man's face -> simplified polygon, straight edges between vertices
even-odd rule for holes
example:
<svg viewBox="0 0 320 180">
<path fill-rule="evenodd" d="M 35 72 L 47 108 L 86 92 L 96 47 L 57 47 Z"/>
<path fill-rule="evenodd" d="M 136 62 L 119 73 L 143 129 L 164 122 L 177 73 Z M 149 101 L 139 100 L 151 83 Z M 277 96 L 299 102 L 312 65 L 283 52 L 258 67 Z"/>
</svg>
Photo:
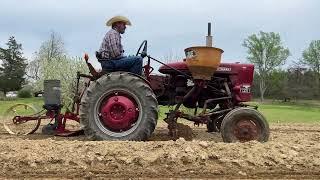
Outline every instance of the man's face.
<svg viewBox="0 0 320 180">
<path fill-rule="evenodd" d="M 117 29 L 120 34 L 124 34 L 125 32 L 126 27 L 126 23 L 124 22 L 117 22 L 117 26 L 116 24 Z"/>
</svg>

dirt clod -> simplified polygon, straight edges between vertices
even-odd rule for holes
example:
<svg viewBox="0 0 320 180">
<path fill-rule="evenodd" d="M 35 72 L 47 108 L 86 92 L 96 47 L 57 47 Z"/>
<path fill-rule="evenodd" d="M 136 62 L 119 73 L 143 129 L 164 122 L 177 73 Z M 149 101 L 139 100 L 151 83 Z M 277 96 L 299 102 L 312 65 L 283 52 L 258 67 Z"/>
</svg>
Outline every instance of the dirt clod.
<svg viewBox="0 0 320 180">
<path fill-rule="evenodd" d="M 206 148 L 209 146 L 207 142 L 205 141 L 200 141 L 199 144 L 201 147 Z"/>
</svg>

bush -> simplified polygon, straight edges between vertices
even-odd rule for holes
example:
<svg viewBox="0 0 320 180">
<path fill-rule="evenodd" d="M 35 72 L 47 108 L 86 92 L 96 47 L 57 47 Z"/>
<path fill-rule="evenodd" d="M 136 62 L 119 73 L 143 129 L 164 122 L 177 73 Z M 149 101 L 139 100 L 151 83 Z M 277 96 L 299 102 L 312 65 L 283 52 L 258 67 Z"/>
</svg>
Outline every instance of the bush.
<svg viewBox="0 0 320 180">
<path fill-rule="evenodd" d="M 31 98 L 32 96 L 31 90 L 29 89 L 22 89 L 18 91 L 18 97 L 21 98 Z"/>
</svg>

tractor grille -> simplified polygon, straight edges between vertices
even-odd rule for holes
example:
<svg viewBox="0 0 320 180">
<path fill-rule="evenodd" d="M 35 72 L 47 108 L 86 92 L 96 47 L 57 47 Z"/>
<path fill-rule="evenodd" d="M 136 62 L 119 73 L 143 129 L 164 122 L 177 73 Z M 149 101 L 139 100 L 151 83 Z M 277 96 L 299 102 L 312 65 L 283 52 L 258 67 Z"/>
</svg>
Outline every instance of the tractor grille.
<svg viewBox="0 0 320 180">
<path fill-rule="evenodd" d="M 44 99 L 45 105 L 61 105 L 61 89 L 60 80 L 45 80 L 44 83 Z"/>
</svg>

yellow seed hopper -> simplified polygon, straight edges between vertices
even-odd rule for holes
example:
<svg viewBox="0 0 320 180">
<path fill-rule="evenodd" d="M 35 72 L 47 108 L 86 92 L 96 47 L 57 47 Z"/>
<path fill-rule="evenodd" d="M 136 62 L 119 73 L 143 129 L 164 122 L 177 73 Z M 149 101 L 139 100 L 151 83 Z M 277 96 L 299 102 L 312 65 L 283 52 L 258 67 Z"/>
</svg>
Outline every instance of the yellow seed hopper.
<svg viewBox="0 0 320 180">
<path fill-rule="evenodd" d="M 186 63 L 191 73 L 193 78 L 196 79 L 210 80 L 216 70 L 219 66 L 221 61 L 221 56 L 223 52 L 223 50 L 218 48 L 212 47 L 213 41 L 212 43 L 211 28 L 211 23 L 208 23 L 208 34 L 206 37 L 206 46 L 198 46 L 190 47 L 185 49 L 186 59 Z"/>
<path fill-rule="evenodd" d="M 210 80 L 212 76 L 216 70 L 219 66 L 221 61 L 221 56 L 223 52 L 223 50 L 218 48 L 213 47 L 201 46 L 196 46 L 194 47 L 190 47 L 186 49 L 185 48 L 186 59 L 186 63 L 191 73 L 193 78 L 196 79 Z"/>
</svg>

